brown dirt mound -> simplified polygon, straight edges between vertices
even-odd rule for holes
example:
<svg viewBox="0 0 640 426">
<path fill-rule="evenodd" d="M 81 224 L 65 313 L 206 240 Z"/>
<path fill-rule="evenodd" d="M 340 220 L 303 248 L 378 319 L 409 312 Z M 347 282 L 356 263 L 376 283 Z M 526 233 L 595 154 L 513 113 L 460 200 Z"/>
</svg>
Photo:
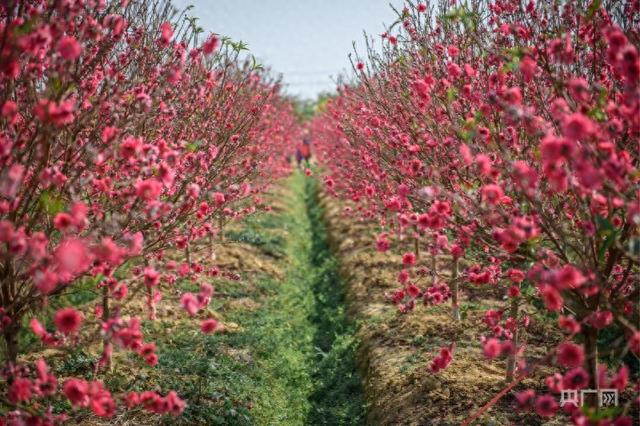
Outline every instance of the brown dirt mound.
<svg viewBox="0 0 640 426">
<path fill-rule="evenodd" d="M 487 331 L 482 321 L 483 312 L 486 308 L 503 306 L 505 302 L 488 297 L 482 298 L 480 306 L 476 299 L 461 322 L 451 320 L 449 304 L 432 307 L 419 306 L 412 312 L 402 315 L 396 307 L 386 300 L 384 293 L 396 288 L 396 276 L 400 262 L 398 255 L 373 251 L 376 225 L 360 222 L 343 214 L 344 206 L 332 198 L 321 196 L 331 244 L 341 264 L 341 271 L 347 281 L 347 296 L 350 314 L 359 324 L 357 337 L 361 343 L 357 355 L 357 363 L 363 377 L 366 400 L 370 403 L 367 424 L 376 425 L 457 425 L 488 401 L 505 386 L 505 361 L 488 362 L 483 359 L 479 336 Z M 551 424 L 534 415 L 517 415 L 513 409 L 513 392 L 478 419 L 475 424 L 490 425 L 518 424 L 525 425 Z M 428 371 L 429 362 L 438 354 L 439 348 L 456 341 L 454 360 L 448 368 L 437 374 Z M 534 387 L 542 389 L 544 369 L 540 369 L 534 377 L 524 381 L 518 388 Z M 542 357 L 545 353 L 545 348 L 528 349 L 528 356 Z M 440 270 L 446 265 L 446 259 L 437 259 Z M 450 274 L 446 271 L 440 272 L 443 279 Z M 469 298 L 463 294 L 462 303 L 468 302 Z M 549 332 L 543 325 L 538 326 L 543 332 Z"/>
</svg>

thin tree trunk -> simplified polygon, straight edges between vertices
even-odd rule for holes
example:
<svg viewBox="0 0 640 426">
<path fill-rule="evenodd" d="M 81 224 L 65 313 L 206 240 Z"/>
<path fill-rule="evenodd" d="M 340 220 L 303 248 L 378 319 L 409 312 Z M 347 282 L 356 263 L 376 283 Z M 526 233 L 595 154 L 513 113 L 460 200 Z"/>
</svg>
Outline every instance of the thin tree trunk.
<svg viewBox="0 0 640 426">
<path fill-rule="evenodd" d="M 12 321 L 3 328 L 2 332 L 5 342 L 6 360 L 8 365 L 15 365 L 19 350 L 19 333 L 22 320 L 22 315 L 16 313 L 15 306 L 11 307 L 13 301 L 15 303 L 15 277 L 13 274 L 13 262 L 7 261 L 2 270 L 2 276 L 0 282 L 0 308 L 4 307 L 5 313 Z"/>
<path fill-rule="evenodd" d="M 511 382 L 515 375 L 517 363 L 517 354 L 519 343 L 519 322 L 518 318 L 519 314 L 519 302 L 518 297 L 512 297 L 510 305 L 509 316 L 514 319 L 516 324 L 513 333 L 513 337 L 512 341 L 513 345 L 513 351 L 508 355 L 506 373 L 506 381 Z"/>
<path fill-rule="evenodd" d="M 597 345 L 598 335 L 598 330 L 590 325 L 584 325 L 584 343 L 586 355 L 585 366 L 590 378 L 590 389 L 599 389 L 598 376 L 598 349 Z M 585 404 L 589 406 L 596 407 L 598 406 L 597 396 L 593 397 L 591 397 L 585 399 Z"/>
<path fill-rule="evenodd" d="M 150 287 L 146 287 L 147 298 L 147 302 L 149 310 L 149 317 L 148 315 L 149 320 L 155 321 L 156 319 L 156 311 L 155 304 L 153 298 L 153 289 Z M 149 261 L 145 258 L 144 262 L 145 266 L 145 267 L 149 266 Z"/>
<path fill-rule="evenodd" d="M 437 281 L 437 250 L 434 248 L 431 253 L 431 266 L 432 280 L 432 284 L 435 284 Z"/>
<path fill-rule="evenodd" d="M 459 306 L 459 285 L 458 281 L 459 267 L 459 258 L 454 256 L 452 264 L 452 278 L 451 282 L 452 302 L 452 316 L 455 321 L 460 321 L 461 319 L 460 311 Z"/>
<path fill-rule="evenodd" d="M 420 256 L 420 251 L 419 238 L 417 237 L 415 237 L 414 242 L 414 251 L 416 256 L 416 260 L 419 260 Z"/>
<path fill-rule="evenodd" d="M 20 318 L 12 317 L 12 323 L 7 326 L 3 329 L 3 336 L 5 341 L 6 351 L 6 359 L 8 365 L 15 365 L 17 360 L 18 352 L 18 342 L 19 326 L 15 325 L 20 324 Z"/>
<path fill-rule="evenodd" d="M 153 298 L 153 289 L 149 287 L 147 287 L 147 293 L 149 312 L 149 320 L 155 321 L 156 319 L 156 309 L 155 304 Z"/>
<path fill-rule="evenodd" d="M 112 368 L 111 344 L 109 338 L 106 334 L 103 338 L 103 360 L 104 366 L 108 368 L 111 372 Z M 104 285 L 103 287 L 102 310 L 102 320 L 104 324 L 110 319 L 110 314 L 109 295 L 108 286 Z"/>
</svg>

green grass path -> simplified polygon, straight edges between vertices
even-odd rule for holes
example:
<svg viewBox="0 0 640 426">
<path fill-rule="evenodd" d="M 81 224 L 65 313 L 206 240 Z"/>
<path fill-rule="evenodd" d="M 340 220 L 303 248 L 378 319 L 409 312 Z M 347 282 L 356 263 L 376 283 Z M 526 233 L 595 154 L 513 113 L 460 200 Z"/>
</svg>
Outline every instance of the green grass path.
<svg viewBox="0 0 640 426">
<path fill-rule="evenodd" d="M 160 368 L 164 386 L 174 388 L 189 401 L 189 406 L 179 424 L 264 425 L 363 425 L 365 412 L 360 381 L 354 365 L 354 326 L 345 319 L 342 284 L 337 269 L 338 265 L 328 249 L 321 208 L 317 202 L 317 181 L 296 172 L 286 183 L 293 195 L 284 200 L 287 206 L 283 211 L 260 215 L 246 220 L 242 231 L 228 234 L 231 238 L 255 245 L 265 253 L 278 254 L 272 261 L 282 264 L 286 279 L 279 281 L 271 277 L 256 278 L 260 306 L 257 310 L 224 312 L 225 318 L 242 326 L 242 332 L 202 336 L 192 332 L 172 333 L 160 355 Z M 241 284 L 225 283 L 224 292 L 244 292 Z"/>
</svg>

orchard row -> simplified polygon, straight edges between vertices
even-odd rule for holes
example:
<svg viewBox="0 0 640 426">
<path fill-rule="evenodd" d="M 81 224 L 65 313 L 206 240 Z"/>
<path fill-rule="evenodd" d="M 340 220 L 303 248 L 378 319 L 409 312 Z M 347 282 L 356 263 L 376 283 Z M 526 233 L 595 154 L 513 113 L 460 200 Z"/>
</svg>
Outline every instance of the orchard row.
<svg viewBox="0 0 640 426">
<path fill-rule="evenodd" d="M 629 377 L 640 356 L 639 306 L 640 242 L 640 56 L 640 15 L 637 1 L 576 3 L 499 1 L 427 4 L 410 2 L 383 38 L 382 52 L 370 49 L 367 57 L 352 61 L 358 84 L 343 87 L 312 125 L 321 158 L 328 170 L 324 179 L 327 190 L 354 203 L 345 213 L 380 224 L 375 250 L 400 250 L 402 258 L 396 291 L 389 298 L 403 312 L 419 309 L 417 305 L 451 304 L 452 321 L 460 321 L 461 292 L 473 288 L 499 289 L 505 297 L 504 309 L 485 312 L 486 333 L 480 338 L 486 362 L 506 357 L 507 392 L 541 366 L 550 366 L 558 372 L 546 379 L 547 394 L 529 388 L 516 393 L 517 409 L 552 418 L 559 412 L 558 397 L 562 390 L 614 388 L 621 392 L 629 389 Z M 546 356 L 533 362 L 523 336 L 531 320 L 522 309 L 553 320 L 566 337 Z M 630 425 L 639 402 L 636 398 L 608 416 L 617 425 Z M 570 404 L 563 407 L 575 425 L 581 425 L 602 415 Z M 428 366 L 436 375 L 456 357 L 453 341 Z M 437 271 L 437 259 L 448 259 L 447 271 Z"/>
<path fill-rule="evenodd" d="M 116 411 L 141 406 L 150 412 L 180 415 L 186 403 L 172 390 L 114 395 L 100 381 L 71 376 L 59 381 L 43 358 L 29 363 L 20 362 L 24 349 L 19 337 L 31 333 L 40 340 L 40 347 L 69 348 L 99 343 L 103 353 L 95 365 L 96 373 L 112 367 L 112 351 L 129 351 L 139 355 L 152 368 L 158 361 L 155 345 L 141 331 L 141 318 L 121 315 L 126 304 L 143 299 L 153 321 L 157 304 L 163 303 L 161 288 L 169 288 L 179 279 L 197 279 L 219 272 L 190 260 L 190 249 L 198 238 L 213 241 L 226 223 L 265 208 L 260 194 L 272 181 L 287 172 L 284 154 L 297 134 L 292 106 L 279 95 L 279 84 L 251 62 L 240 60 L 242 46 L 213 34 L 204 38 L 200 29 L 164 1 L 34 1 L 12 0 L 0 4 L 0 322 L 5 351 L 0 387 L 3 409 L 0 424 L 59 424 L 67 415 L 51 407 L 64 401 L 74 408 L 89 408 L 97 416 L 112 417 Z M 101 295 L 97 306 L 60 306 L 60 299 L 77 287 L 90 285 Z M 198 294 L 186 293 L 181 296 L 184 314 L 194 316 L 209 303 L 214 289 L 203 282 Z M 214 318 L 200 318 L 202 333 L 212 333 L 220 326 Z M 178 263 L 165 257 L 167 250 L 185 252 L 186 262 Z"/>
</svg>

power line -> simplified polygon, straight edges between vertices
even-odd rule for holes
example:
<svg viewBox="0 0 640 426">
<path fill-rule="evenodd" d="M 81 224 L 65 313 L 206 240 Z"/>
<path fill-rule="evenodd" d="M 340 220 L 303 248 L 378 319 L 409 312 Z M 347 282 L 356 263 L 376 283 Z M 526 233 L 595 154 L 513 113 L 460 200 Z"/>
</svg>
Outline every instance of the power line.
<svg viewBox="0 0 640 426">
<path fill-rule="evenodd" d="M 315 71 L 309 70 L 299 70 L 297 71 L 278 71 L 278 73 L 290 75 L 321 75 L 338 74 L 342 71 L 334 70 L 319 70 Z"/>
<path fill-rule="evenodd" d="M 337 84 L 336 83 L 332 81 L 320 82 L 322 81 L 319 81 L 315 82 L 305 82 L 283 83 L 284 86 L 293 87 L 315 86 L 334 86 Z"/>
</svg>

